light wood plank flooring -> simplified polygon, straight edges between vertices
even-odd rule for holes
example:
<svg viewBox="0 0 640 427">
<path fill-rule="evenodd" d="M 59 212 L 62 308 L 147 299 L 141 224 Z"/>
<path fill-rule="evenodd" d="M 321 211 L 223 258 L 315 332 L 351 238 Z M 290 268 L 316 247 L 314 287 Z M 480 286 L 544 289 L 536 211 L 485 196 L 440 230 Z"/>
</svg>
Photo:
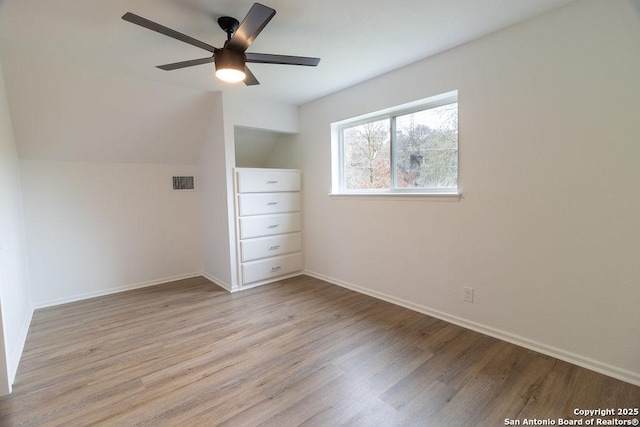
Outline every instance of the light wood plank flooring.
<svg viewBox="0 0 640 427">
<path fill-rule="evenodd" d="M 163 426 L 298 426 L 505 426 L 505 419 L 584 419 L 573 415 L 574 408 L 634 408 L 640 406 L 640 388 L 543 355 L 303 275 L 232 295 L 200 277 L 35 311 L 12 395 L 0 399 L 0 426 Z"/>
</svg>

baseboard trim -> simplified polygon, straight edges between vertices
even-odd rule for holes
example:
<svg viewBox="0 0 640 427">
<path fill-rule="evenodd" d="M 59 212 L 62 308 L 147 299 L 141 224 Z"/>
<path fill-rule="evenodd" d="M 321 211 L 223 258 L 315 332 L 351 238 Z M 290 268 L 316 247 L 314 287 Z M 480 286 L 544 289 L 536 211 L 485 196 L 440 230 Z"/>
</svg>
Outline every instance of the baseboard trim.
<svg viewBox="0 0 640 427">
<path fill-rule="evenodd" d="M 33 316 L 34 308 L 30 306 L 28 314 L 25 317 L 20 331 L 19 340 L 20 345 L 16 348 L 14 352 L 11 356 L 11 360 L 8 361 L 8 376 L 9 384 L 13 385 L 17 372 L 26 341 Z M 11 386 L 9 391 L 11 393 Z"/>
<path fill-rule="evenodd" d="M 274 278 L 269 279 L 256 282 L 240 286 L 236 291 L 246 290 L 274 283 L 283 280 L 299 276 L 305 274 L 301 271 L 296 271 L 296 272 Z"/>
<path fill-rule="evenodd" d="M 199 275 L 201 275 L 218 286 L 222 288 L 231 293 L 232 292 L 238 291 L 238 289 L 233 289 L 232 286 L 227 283 L 208 273 L 204 272 L 203 272 Z"/>
<path fill-rule="evenodd" d="M 39 302 L 35 304 L 35 309 L 50 307 L 72 302 L 123 292 L 136 289 L 164 284 L 169 282 L 203 276 L 203 272 L 195 272 L 186 274 L 168 277 L 142 282 L 127 285 L 114 288 L 104 289 L 104 290 L 79 294 L 68 297 L 45 301 Z"/>
<path fill-rule="evenodd" d="M 620 368 L 570 352 L 514 334 L 488 326 L 474 322 L 433 309 L 429 307 L 413 303 L 387 294 L 372 290 L 350 283 L 339 280 L 313 271 L 305 270 L 304 274 L 353 291 L 360 293 L 437 318 L 480 333 L 520 346 L 567 362 L 617 379 L 640 387 L 640 374 Z"/>
<path fill-rule="evenodd" d="M 280 276 L 276 278 L 267 280 L 260 281 L 239 287 L 234 288 L 225 282 L 207 273 L 202 273 L 202 276 L 231 293 L 242 291 L 266 285 L 282 280 L 289 278 L 296 277 L 305 273 L 299 271 L 286 275 Z"/>
</svg>

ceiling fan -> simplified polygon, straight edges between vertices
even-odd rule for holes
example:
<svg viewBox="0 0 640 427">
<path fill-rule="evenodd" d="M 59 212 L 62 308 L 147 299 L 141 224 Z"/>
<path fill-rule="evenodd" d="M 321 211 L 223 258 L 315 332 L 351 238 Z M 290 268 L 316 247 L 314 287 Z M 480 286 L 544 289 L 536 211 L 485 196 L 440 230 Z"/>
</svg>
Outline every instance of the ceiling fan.
<svg viewBox="0 0 640 427">
<path fill-rule="evenodd" d="M 218 24 L 227 35 L 223 48 L 220 49 L 130 12 L 123 14 L 122 19 L 211 52 L 213 55 L 209 57 L 173 63 L 157 66 L 157 68 L 167 71 L 214 62 L 216 70 L 216 76 L 223 80 L 230 82 L 244 81 L 245 85 L 259 85 L 258 81 L 248 68 L 245 63 L 281 64 L 286 65 L 317 66 L 320 58 L 245 52 L 276 13 L 276 10 L 255 2 L 241 23 L 232 17 L 225 16 L 218 18 Z"/>
</svg>

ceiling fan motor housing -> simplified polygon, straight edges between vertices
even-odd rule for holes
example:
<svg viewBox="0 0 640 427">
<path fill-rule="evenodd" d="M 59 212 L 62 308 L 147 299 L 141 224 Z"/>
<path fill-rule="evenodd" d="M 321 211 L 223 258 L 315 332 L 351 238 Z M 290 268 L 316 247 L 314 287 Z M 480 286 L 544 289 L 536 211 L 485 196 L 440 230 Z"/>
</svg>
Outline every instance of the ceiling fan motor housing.
<svg viewBox="0 0 640 427">
<path fill-rule="evenodd" d="M 125 13 L 121 18 L 124 20 L 210 52 L 215 55 L 207 57 L 161 65 L 156 68 L 168 71 L 215 62 L 216 76 L 225 81 L 232 83 L 242 81 L 248 86 L 260 84 L 246 65 L 246 62 L 254 63 L 312 66 L 318 66 L 320 58 L 254 53 L 244 54 L 255 39 L 270 21 L 276 13 L 274 9 L 255 2 L 241 23 L 233 17 L 223 16 L 218 19 L 218 24 L 228 34 L 222 50 L 211 45 L 130 12 Z"/>
<path fill-rule="evenodd" d="M 216 70 L 225 69 L 235 69 L 244 73 L 245 71 L 245 66 L 246 56 L 244 52 L 234 50 L 230 49 L 216 49 L 214 53 L 214 59 Z"/>
</svg>

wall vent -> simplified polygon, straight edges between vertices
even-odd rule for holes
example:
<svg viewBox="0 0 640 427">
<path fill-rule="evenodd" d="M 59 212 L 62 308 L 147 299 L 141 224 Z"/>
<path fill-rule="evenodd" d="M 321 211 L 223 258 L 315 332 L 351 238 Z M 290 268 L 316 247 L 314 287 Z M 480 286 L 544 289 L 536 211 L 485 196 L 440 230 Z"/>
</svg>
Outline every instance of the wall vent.
<svg viewBox="0 0 640 427">
<path fill-rule="evenodd" d="M 173 176 L 173 190 L 195 190 L 195 180 L 194 176 Z"/>
</svg>

